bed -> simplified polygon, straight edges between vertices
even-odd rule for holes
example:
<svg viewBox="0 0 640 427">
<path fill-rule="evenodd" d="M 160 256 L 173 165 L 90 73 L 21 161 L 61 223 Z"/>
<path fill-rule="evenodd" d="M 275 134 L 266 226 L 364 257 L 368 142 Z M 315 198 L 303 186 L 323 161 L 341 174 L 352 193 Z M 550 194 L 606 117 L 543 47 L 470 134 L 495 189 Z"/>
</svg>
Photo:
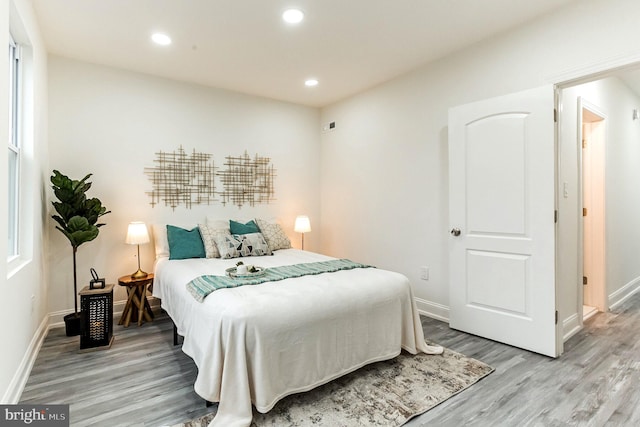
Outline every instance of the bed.
<svg viewBox="0 0 640 427">
<path fill-rule="evenodd" d="M 199 303 L 187 290 L 186 284 L 201 275 L 224 275 L 226 269 L 236 266 L 238 259 L 207 258 L 170 260 L 167 256 L 156 259 L 153 295 L 161 300 L 161 305 L 175 323 L 178 333 L 184 337 L 182 350 L 195 361 L 198 371 L 194 387 L 197 394 L 208 401 L 218 402 L 218 411 L 210 426 L 245 427 L 250 425 L 252 418 L 252 405 L 262 413 L 269 411 L 281 398 L 294 393 L 307 391 L 370 363 L 395 357 L 404 349 L 409 352 L 439 353 L 442 349 L 426 345 L 409 281 L 401 274 L 374 268 L 359 268 L 214 291 Z M 268 256 L 256 256 L 241 260 L 266 268 L 330 260 L 327 256 L 295 249 L 281 249 Z"/>
</svg>

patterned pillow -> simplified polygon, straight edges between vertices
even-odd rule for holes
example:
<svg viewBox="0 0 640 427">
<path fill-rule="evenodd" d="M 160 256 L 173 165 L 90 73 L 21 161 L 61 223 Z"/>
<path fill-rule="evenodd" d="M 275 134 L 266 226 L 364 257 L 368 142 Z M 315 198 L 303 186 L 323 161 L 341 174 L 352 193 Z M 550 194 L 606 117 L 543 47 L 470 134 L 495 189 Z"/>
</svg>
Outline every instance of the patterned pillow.
<svg viewBox="0 0 640 427">
<path fill-rule="evenodd" d="M 231 258 L 251 256 L 271 255 L 272 254 L 262 234 L 260 233 L 248 233 L 250 234 L 236 235 L 219 235 L 214 238 L 217 247 L 221 258 Z"/>
<path fill-rule="evenodd" d="M 287 249 L 291 248 L 291 244 L 290 240 L 284 232 L 280 224 L 275 223 L 271 223 L 265 220 L 257 218 L 256 221 L 271 251 L 274 251 L 280 249 Z"/>
<path fill-rule="evenodd" d="M 221 229 L 216 228 L 203 224 L 198 225 L 201 234 L 205 249 L 206 254 L 206 258 L 219 258 L 220 254 L 217 247 L 215 242 L 215 238 L 220 235 L 229 235 L 230 233 L 227 228 Z"/>
</svg>

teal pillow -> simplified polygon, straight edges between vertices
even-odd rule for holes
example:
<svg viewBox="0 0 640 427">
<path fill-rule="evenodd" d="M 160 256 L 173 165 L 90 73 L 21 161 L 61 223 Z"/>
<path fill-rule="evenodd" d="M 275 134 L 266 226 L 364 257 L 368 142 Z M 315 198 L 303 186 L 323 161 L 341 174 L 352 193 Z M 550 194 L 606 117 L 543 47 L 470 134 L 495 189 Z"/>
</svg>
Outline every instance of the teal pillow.
<svg viewBox="0 0 640 427">
<path fill-rule="evenodd" d="M 170 260 L 197 258 L 205 258 L 206 254 L 204 246 L 198 226 L 188 231 L 171 225 L 167 225 L 167 238 L 169 246 Z"/>
<path fill-rule="evenodd" d="M 251 220 L 245 224 L 231 220 L 230 221 L 230 234 L 240 235 L 244 234 L 257 233 L 261 232 L 258 226 L 254 220 Z"/>
</svg>

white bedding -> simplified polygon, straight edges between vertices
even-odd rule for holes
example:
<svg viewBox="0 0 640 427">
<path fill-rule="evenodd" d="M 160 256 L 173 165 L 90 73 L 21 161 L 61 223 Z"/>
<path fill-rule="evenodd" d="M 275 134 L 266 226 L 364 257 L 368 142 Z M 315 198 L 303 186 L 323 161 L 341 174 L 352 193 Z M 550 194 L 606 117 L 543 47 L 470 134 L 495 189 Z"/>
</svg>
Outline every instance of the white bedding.
<svg viewBox="0 0 640 427">
<path fill-rule="evenodd" d="M 210 426 L 250 426 L 252 415 L 252 403 L 260 413 L 269 411 L 278 400 L 289 394 L 309 390 L 372 362 L 393 358 L 403 349 L 413 354 L 418 352 L 437 353 L 442 349 L 427 346 L 408 279 L 401 274 L 373 268 L 348 270 L 216 291 L 199 304 L 186 290 L 186 283 L 203 274 L 224 274 L 224 270 L 235 265 L 238 259 L 205 259 L 171 260 L 162 257 L 156 263 L 153 293 L 176 324 L 179 334 L 184 336 L 183 351 L 194 360 L 198 368 L 195 390 L 204 399 L 219 403 L 217 414 Z M 269 267 L 327 260 L 333 258 L 305 251 L 289 249 L 276 251 L 273 256 L 242 258 L 243 263 Z"/>
</svg>

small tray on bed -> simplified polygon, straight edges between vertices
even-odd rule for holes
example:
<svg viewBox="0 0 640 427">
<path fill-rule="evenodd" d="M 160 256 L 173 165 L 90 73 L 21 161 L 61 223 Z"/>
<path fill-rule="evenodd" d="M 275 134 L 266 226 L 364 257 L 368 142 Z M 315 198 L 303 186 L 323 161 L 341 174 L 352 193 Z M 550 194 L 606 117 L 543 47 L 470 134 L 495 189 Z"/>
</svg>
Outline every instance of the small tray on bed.
<svg viewBox="0 0 640 427">
<path fill-rule="evenodd" d="M 248 272 L 244 274 L 238 274 L 237 271 L 237 267 L 232 267 L 225 270 L 227 276 L 231 277 L 232 278 L 247 278 L 259 276 L 264 275 L 266 271 L 266 268 L 262 267 L 254 266 L 254 268 L 258 271 L 252 272 Z"/>
</svg>

